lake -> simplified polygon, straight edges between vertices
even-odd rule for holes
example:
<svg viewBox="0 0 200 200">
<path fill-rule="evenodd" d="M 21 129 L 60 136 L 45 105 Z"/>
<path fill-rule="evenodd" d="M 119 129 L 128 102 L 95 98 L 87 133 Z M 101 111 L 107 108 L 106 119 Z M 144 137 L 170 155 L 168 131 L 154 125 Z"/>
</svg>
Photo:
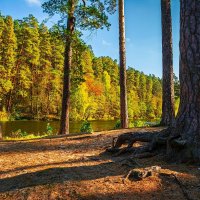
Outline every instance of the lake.
<svg viewBox="0 0 200 200">
<path fill-rule="evenodd" d="M 0 122 L 0 124 L 2 128 L 3 136 L 11 136 L 11 133 L 16 131 L 20 129 L 23 131 L 25 131 L 30 134 L 39 135 L 41 135 L 45 133 L 46 131 L 47 123 L 50 123 L 50 125 L 53 129 L 53 134 L 56 135 L 58 131 L 60 123 L 59 121 L 48 121 L 50 122 L 44 121 L 9 121 L 5 122 Z M 92 121 L 90 122 L 94 131 L 97 131 L 110 130 L 114 128 L 116 121 L 114 120 L 95 120 L 97 121 Z M 81 125 L 83 122 L 79 121 L 81 122 L 70 122 L 70 133 L 79 133 Z"/>
</svg>

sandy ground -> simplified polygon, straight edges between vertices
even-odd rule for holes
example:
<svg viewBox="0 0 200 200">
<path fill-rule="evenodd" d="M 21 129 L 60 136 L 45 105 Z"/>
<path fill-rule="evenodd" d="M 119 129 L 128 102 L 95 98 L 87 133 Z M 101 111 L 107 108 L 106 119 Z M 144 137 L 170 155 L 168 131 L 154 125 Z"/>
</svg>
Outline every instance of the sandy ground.
<svg viewBox="0 0 200 200">
<path fill-rule="evenodd" d="M 116 157 L 109 154 L 104 154 L 105 149 L 111 145 L 112 138 L 122 133 L 131 130 L 121 130 L 119 131 L 112 131 L 97 133 L 91 135 L 77 136 L 71 136 L 67 138 L 57 138 L 15 142 L 10 141 L 0 142 L 0 200 L 8 199 L 15 200 L 79 200 L 87 199 L 94 200 L 98 199 L 129 200 L 180 200 L 185 199 L 196 200 L 200 200 L 200 171 L 196 165 L 181 165 L 171 164 L 164 162 L 162 156 L 156 156 L 152 158 L 140 159 L 136 160 L 139 165 L 132 163 L 127 155 Z M 155 166 L 153 165 L 159 165 L 162 169 L 162 174 L 175 174 L 179 181 L 175 180 L 173 176 L 161 175 L 152 176 L 140 181 L 129 181 L 124 178 L 130 170 L 134 168 Z M 134 129 L 134 131 L 141 131 L 141 129 Z M 160 128 L 148 128 L 158 130 Z"/>
</svg>

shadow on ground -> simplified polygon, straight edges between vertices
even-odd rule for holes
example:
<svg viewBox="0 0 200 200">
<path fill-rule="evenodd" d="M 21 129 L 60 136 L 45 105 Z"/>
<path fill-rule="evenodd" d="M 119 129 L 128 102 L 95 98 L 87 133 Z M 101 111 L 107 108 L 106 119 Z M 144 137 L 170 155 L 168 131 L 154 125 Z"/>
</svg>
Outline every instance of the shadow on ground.
<svg viewBox="0 0 200 200">
<path fill-rule="evenodd" d="M 121 175 L 125 172 L 123 171 L 119 172 L 116 168 L 115 164 L 112 162 L 107 162 L 109 163 L 105 163 L 97 165 L 84 166 L 70 167 L 65 168 L 59 167 L 61 168 L 52 168 L 40 171 L 24 174 L 8 178 L 1 179 L 0 184 L 0 192 L 4 192 L 9 191 L 16 189 L 26 188 L 26 187 L 42 185 L 57 183 L 61 183 L 67 181 L 74 181 L 89 180 L 93 180 L 106 177 L 109 176 L 114 176 Z"/>
</svg>

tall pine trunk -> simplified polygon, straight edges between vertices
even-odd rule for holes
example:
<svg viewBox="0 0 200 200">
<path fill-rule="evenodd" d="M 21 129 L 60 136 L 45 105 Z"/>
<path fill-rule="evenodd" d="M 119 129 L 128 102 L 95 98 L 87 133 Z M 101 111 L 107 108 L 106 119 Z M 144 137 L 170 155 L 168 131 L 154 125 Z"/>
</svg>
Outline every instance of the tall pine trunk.
<svg viewBox="0 0 200 200">
<path fill-rule="evenodd" d="M 70 0 L 72 1 L 69 1 L 69 10 L 67 22 L 67 29 L 66 44 L 64 58 L 65 58 L 64 65 L 64 72 L 63 89 L 62 106 L 61 121 L 59 134 L 69 134 L 69 117 L 70 97 L 70 73 L 72 62 L 72 38 L 75 24 L 74 11 L 74 0 Z"/>
<path fill-rule="evenodd" d="M 171 143 L 171 154 L 176 155 L 182 160 L 187 161 L 189 160 L 200 161 L 200 0 L 181 0 L 180 29 L 180 93 L 181 91 L 180 100 L 180 105 L 176 121 L 176 127 L 174 133 L 174 137 L 178 137 L 179 143 L 183 147 L 176 149 Z M 175 150 L 180 150 L 175 153 L 174 152 Z"/>
<path fill-rule="evenodd" d="M 125 26 L 124 7 L 124 0 L 119 0 L 119 47 L 120 53 L 119 51 L 120 57 L 120 110 L 121 124 L 121 128 L 128 128 L 128 119 L 127 104 L 127 100 L 126 81 L 126 56 L 125 37 Z"/>
<path fill-rule="evenodd" d="M 174 103 L 174 93 L 173 72 L 173 61 L 172 40 L 172 29 L 171 8 L 171 0 L 161 0 L 161 5 L 162 25 L 162 55 L 163 69 L 163 73 L 162 98 L 162 114 L 161 125 L 169 126 L 173 124 L 175 116 Z"/>
</svg>

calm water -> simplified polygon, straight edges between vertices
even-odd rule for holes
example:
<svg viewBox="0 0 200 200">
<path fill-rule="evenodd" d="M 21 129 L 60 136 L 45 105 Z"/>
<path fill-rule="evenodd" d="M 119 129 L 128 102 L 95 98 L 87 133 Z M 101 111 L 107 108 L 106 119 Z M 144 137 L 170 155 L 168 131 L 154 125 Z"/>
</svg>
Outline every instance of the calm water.
<svg viewBox="0 0 200 200">
<path fill-rule="evenodd" d="M 0 123 L 2 127 L 3 136 L 11 136 L 11 133 L 16 131 L 20 129 L 23 131 L 25 131 L 28 133 L 36 135 L 42 135 L 46 130 L 47 123 L 50 123 L 51 127 L 53 127 L 53 134 L 55 134 L 58 132 L 59 126 L 60 121 L 53 121 L 49 122 L 41 121 L 9 121 L 7 122 L 0 122 Z M 100 120 L 96 120 L 98 121 L 91 121 L 91 124 L 94 131 L 97 131 L 110 130 L 114 128 L 116 121 L 112 120 L 106 121 Z M 70 122 L 70 133 L 79 133 L 82 122 Z"/>
</svg>

